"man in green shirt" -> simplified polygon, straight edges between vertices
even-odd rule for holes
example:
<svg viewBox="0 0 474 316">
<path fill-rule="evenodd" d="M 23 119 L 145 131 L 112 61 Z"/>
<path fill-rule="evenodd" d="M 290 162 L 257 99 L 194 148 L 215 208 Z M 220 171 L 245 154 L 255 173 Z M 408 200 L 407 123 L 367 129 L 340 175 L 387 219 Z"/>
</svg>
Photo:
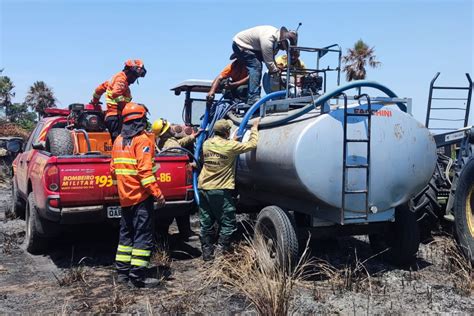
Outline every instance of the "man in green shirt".
<svg viewBox="0 0 474 316">
<path fill-rule="evenodd" d="M 250 136 L 247 142 L 242 143 L 235 140 L 229 140 L 232 123 L 226 120 L 220 120 L 216 122 L 213 129 L 215 136 L 205 141 L 203 147 L 203 153 L 204 161 L 202 170 L 200 174 L 198 187 L 200 200 L 199 211 L 201 231 L 201 241 L 203 257 L 204 261 L 212 260 L 214 255 L 214 246 L 212 242 L 213 230 L 214 223 L 217 222 L 219 226 L 219 236 L 218 245 L 222 252 L 227 252 L 230 250 L 232 234 L 236 231 L 236 209 L 232 196 L 232 192 L 235 188 L 235 162 L 238 155 L 252 150 L 257 147 L 258 139 L 258 130 L 259 118 L 253 122 Z"/>
</svg>

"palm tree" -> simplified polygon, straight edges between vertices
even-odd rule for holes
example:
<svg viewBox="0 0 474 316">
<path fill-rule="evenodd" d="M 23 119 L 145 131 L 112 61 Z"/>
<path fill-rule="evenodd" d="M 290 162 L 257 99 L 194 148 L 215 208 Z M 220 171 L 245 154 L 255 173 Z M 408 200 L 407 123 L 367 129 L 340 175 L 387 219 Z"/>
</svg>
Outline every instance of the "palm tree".
<svg viewBox="0 0 474 316">
<path fill-rule="evenodd" d="M 15 87 L 13 83 L 9 77 L 7 76 L 0 76 L 0 107 L 3 107 L 5 110 L 5 116 L 7 120 L 9 116 L 9 109 L 11 106 L 11 99 L 16 95 L 13 91 L 14 87 Z M 0 72 L 0 74 L 3 70 L 3 68 Z"/>
<path fill-rule="evenodd" d="M 344 64 L 343 71 L 346 72 L 346 81 L 361 80 L 366 78 L 366 65 L 368 64 L 370 67 L 375 68 L 381 65 L 381 62 L 377 61 L 374 54 L 375 50 L 374 47 L 371 48 L 365 43 L 360 39 L 355 43 L 353 48 L 348 49 L 346 55 L 341 58 Z"/>
<path fill-rule="evenodd" d="M 30 88 L 25 99 L 25 104 L 38 113 L 41 118 L 45 114 L 44 109 L 52 107 L 56 107 L 56 100 L 54 96 L 51 88 L 46 85 L 43 81 L 36 81 Z"/>
</svg>

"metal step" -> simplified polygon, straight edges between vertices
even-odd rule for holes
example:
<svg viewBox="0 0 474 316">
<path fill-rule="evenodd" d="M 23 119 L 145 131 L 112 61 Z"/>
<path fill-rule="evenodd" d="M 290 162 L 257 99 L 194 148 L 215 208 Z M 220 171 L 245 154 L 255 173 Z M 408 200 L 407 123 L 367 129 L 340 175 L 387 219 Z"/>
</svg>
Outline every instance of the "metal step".
<svg viewBox="0 0 474 316">
<path fill-rule="evenodd" d="M 347 194 L 359 194 L 368 193 L 368 190 L 345 190 L 344 192 Z"/>
<path fill-rule="evenodd" d="M 349 168 L 355 169 L 360 168 L 367 168 L 369 167 L 368 164 L 361 164 L 359 165 L 347 165 L 344 167 Z"/>
<path fill-rule="evenodd" d="M 366 143 L 370 141 L 367 139 L 347 139 L 346 142 L 364 142 Z"/>
</svg>

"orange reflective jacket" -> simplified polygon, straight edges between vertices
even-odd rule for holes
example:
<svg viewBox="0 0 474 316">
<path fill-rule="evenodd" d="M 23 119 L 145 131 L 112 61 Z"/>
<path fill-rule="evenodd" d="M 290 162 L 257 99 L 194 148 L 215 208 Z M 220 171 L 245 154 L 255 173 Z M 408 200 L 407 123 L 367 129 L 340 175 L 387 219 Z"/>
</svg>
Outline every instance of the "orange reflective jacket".
<svg viewBox="0 0 474 316">
<path fill-rule="evenodd" d="M 101 98 L 102 94 L 106 93 L 106 102 L 107 106 L 106 117 L 119 114 L 124 105 L 132 100 L 131 94 L 125 73 L 122 71 L 112 77 L 109 81 L 105 81 L 96 88 L 93 96 L 96 100 Z"/>
<path fill-rule="evenodd" d="M 113 145 L 111 165 L 111 173 L 114 180 L 116 179 L 121 206 L 125 207 L 135 205 L 146 199 L 150 196 L 158 197 L 162 194 L 154 175 L 156 169 L 154 165 L 155 143 L 153 134 L 144 132 L 134 137 L 129 145 L 123 146 L 123 139 L 121 135 L 117 137 Z"/>
</svg>

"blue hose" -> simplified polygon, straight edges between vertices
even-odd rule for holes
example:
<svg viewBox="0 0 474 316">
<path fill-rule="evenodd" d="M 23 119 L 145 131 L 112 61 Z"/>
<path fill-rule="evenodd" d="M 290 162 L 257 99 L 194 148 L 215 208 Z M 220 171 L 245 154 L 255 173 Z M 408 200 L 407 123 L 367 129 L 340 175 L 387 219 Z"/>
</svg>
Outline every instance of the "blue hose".
<svg viewBox="0 0 474 316">
<path fill-rule="evenodd" d="M 206 108 L 202 122 L 200 127 L 204 130 L 198 137 L 196 141 L 195 151 L 194 152 L 194 156 L 198 159 L 199 159 L 202 146 L 206 136 L 206 132 L 205 129 L 208 123 L 209 117 L 209 108 L 207 105 Z M 197 204 L 198 206 L 199 204 L 198 182 L 198 169 L 195 168 L 193 171 L 193 187 L 194 197 Z"/>
<path fill-rule="evenodd" d="M 365 87 L 375 88 L 383 92 L 388 96 L 392 98 L 397 98 L 397 95 L 387 87 L 376 82 L 362 80 L 358 80 L 336 88 L 319 97 L 314 103 L 311 103 L 300 109 L 293 111 L 294 112 L 278 120 L 259 124 L 259 128 L 268 128 L 283 125 L 296 118 L 309 112 L 317 106 L 321 106 L 332 98 L 338 96 L 343 92 L 354 88 Z M 231 117 L 234 123 L 239 124 L 239 128 L 238 135 L 241 136 L 252 114 L 246 115 L 250 113 L 247 112 L 243 119 L 236 119 Z M 260 107 L 267 99 L 265 98 L 270 96 L 275 97 L 273 93 L 281 93 L 282 91 L 275 92 L 268 95 L 255 104 L 249 111 L 253 109 L 252 113 L 256 111 L 256 107 Z M 405 112 L 407 112 L 406 105 L 400 102 L 397 102 L 398 107 Z"/>
<path fill-rule="evenodd" d="M 279 97 L 286 95 L 286 90 L 282 90 L 282 91 L 273 92 L 269 94 L 262 98 L 253 105 L 246 113 L 239 126 L 237 133 L 238 138 L 242 137 L 248 122 L 253 115 L 256 111 L 256 110 L 260 108 L 262 104 L 271 99 Z"/>
</svg>

